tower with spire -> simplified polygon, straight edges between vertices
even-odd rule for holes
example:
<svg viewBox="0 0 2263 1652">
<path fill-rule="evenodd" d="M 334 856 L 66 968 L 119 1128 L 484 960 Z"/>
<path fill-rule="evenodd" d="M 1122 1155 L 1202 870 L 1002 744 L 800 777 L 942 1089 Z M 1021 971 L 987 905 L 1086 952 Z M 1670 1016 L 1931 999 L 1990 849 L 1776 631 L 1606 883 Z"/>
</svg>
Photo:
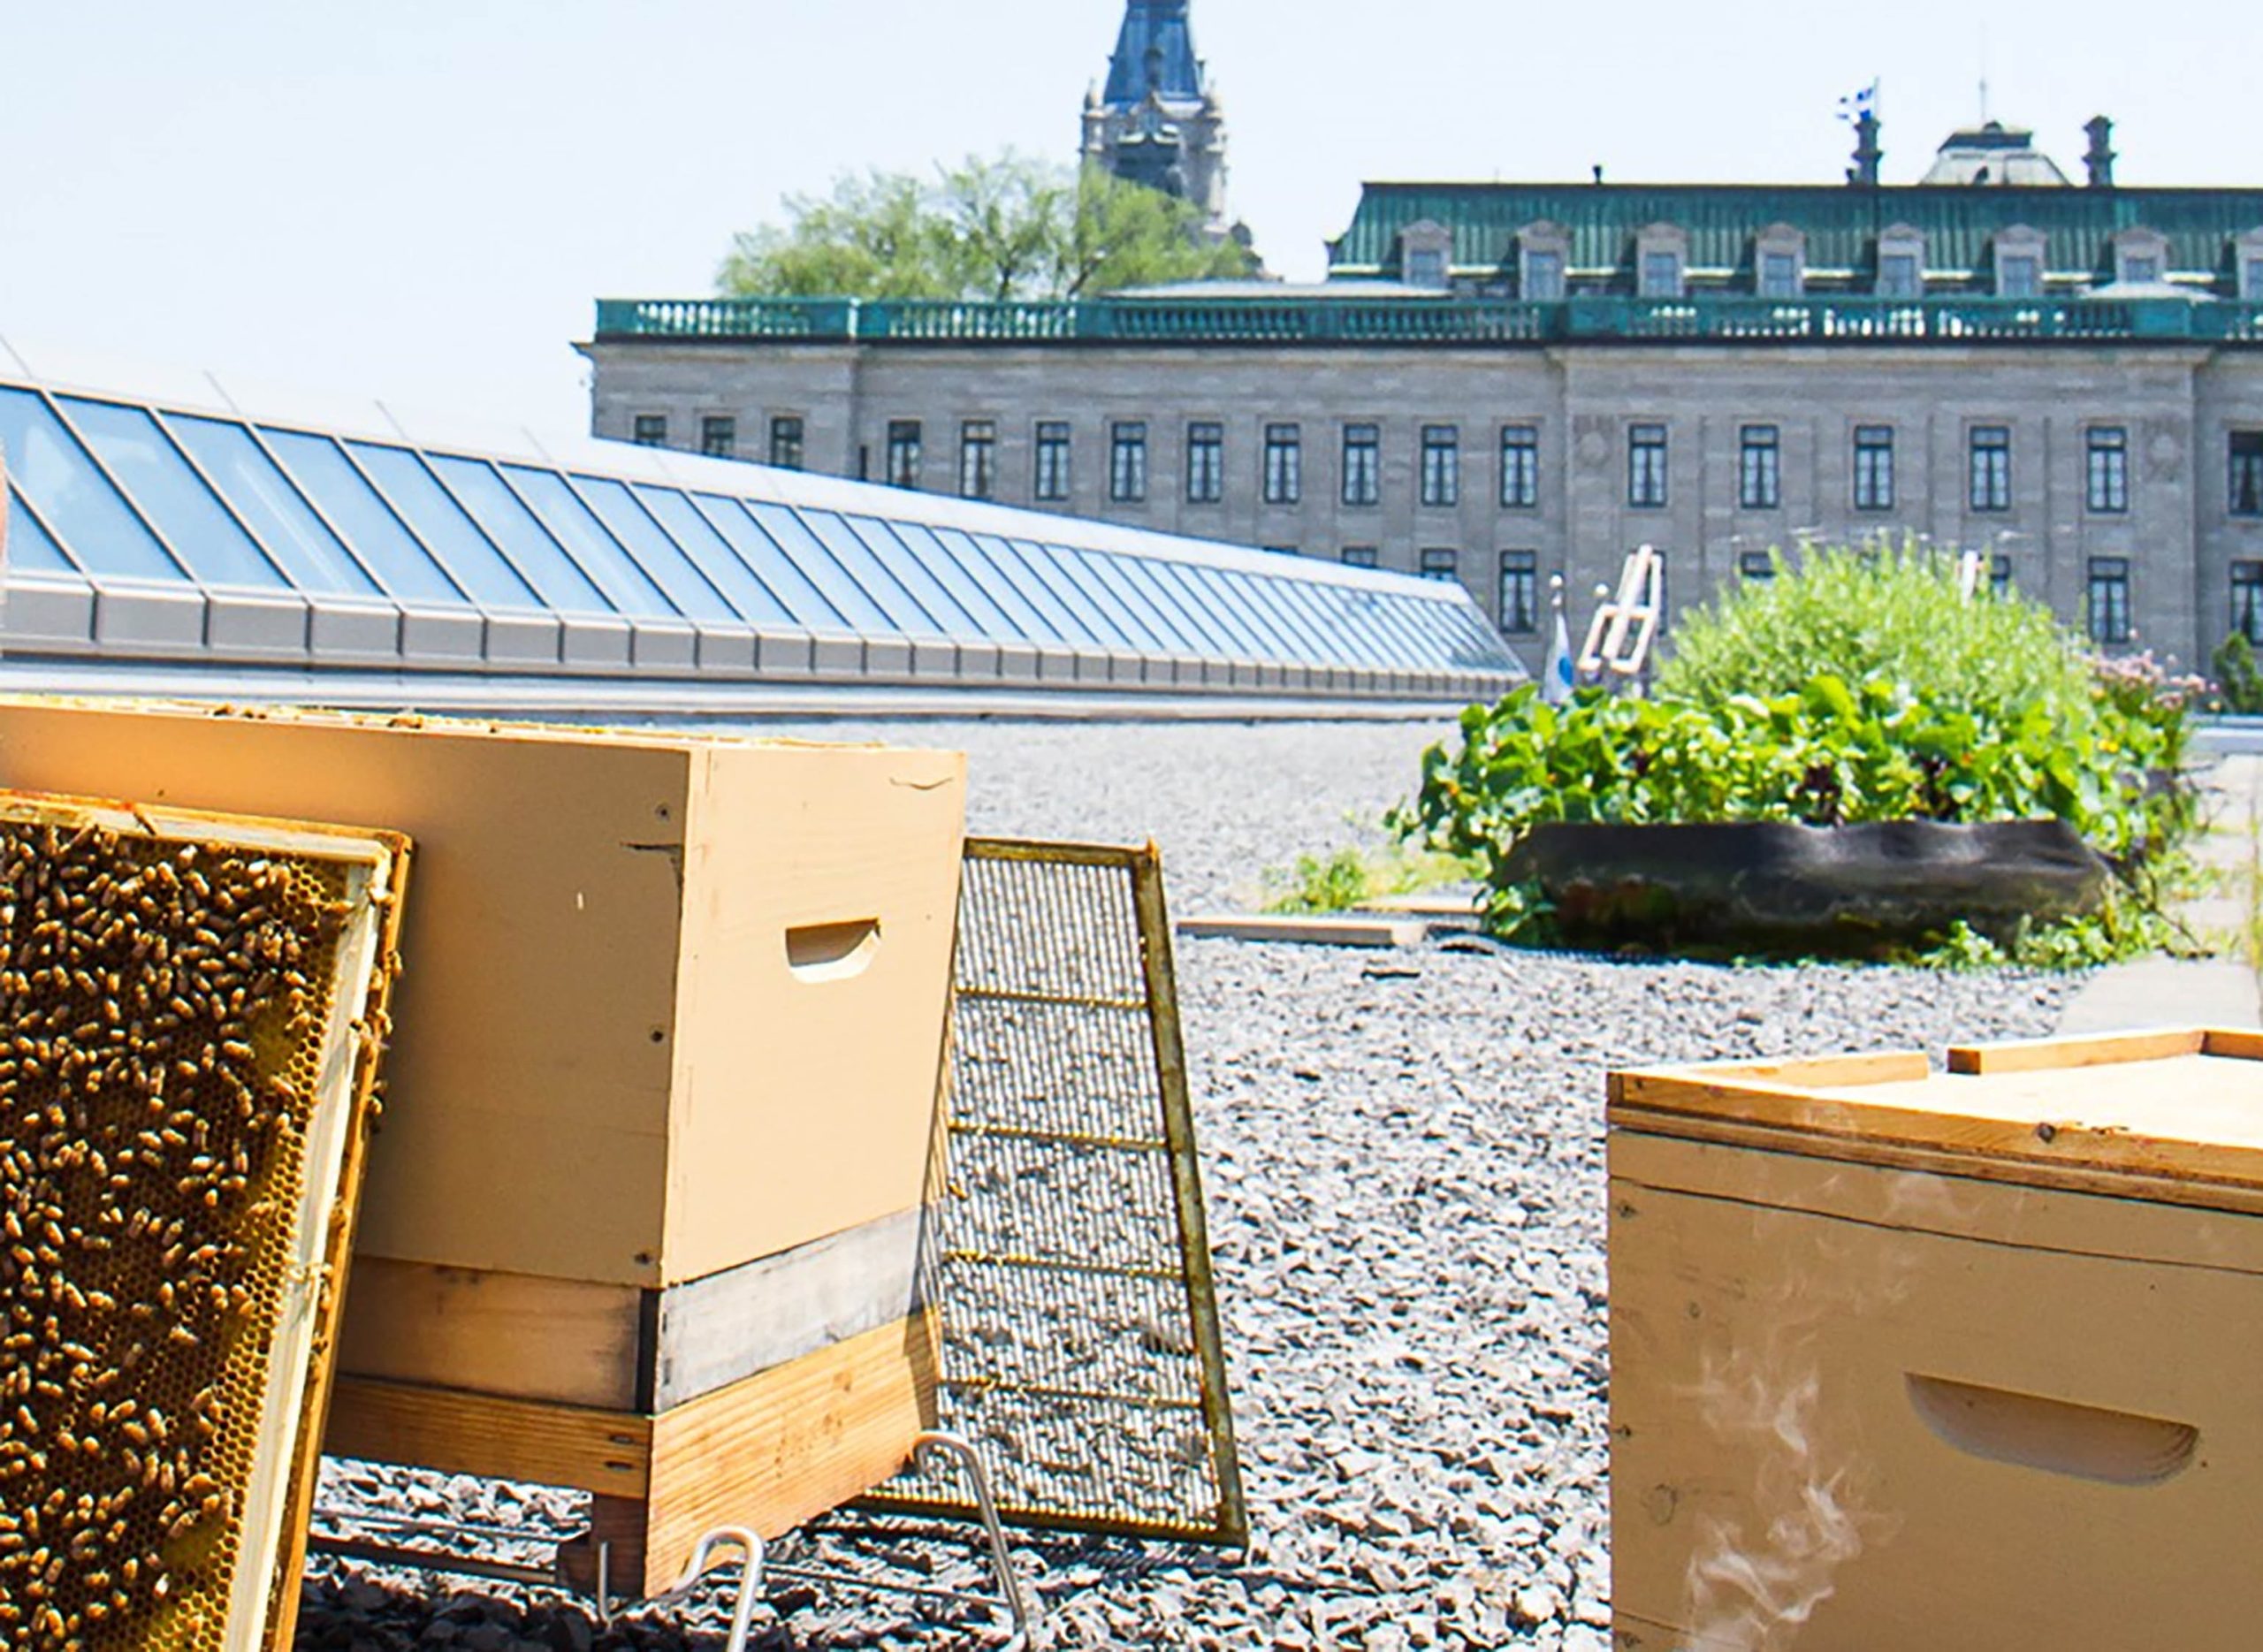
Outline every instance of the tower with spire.
<svg viewBox="0 0 2263 1652">
<path fill-rule="evenodd" d="M 1232 232 L 1226 205 L 1226 134 L 1222 106 L 1208 83 L 1207 67 L 1194 53 L 1189 18 L 1190 0 L 1129 0 L 1104 88 L 1087 91 L 1083 115 L 1082 152 L 1086 163 L 1190 202 L 1202 212 L 1207 232 L 1222 237 Z"/>
</svg>

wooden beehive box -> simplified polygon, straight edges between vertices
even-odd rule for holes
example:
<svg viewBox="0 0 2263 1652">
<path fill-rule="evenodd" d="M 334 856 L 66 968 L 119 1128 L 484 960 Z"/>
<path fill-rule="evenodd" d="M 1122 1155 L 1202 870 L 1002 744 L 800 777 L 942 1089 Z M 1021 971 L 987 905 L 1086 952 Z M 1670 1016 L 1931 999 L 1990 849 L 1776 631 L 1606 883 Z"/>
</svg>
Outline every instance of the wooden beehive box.
<svg viewBox="0 0 2263 1652">
<path fill-rule="evenodd" d="M 1916 1054 L 1615 1073 L 1610 1145 L 1613 1594 L 1617 1644 L 1627 1652 L 1695 1649 L 2250 1648 L 2263 1620 L 2263 1574 L 2251 1563 L 2252 1522 L 2263 1482 L 2263 1034 L 2172 1032 L 1953 1050 L 1946 1074 Z"/>
<path fill-rule="evenodd" d="M 705 1526 L 726 1521 L 775 1533 L 887 1479 L 933 1411 L 933 1337 L 916 1271 L 935 1132 L 963 822 L 964 761 L 956 753 L 317 715 L 273 716 L 21 699 L 0 701 L 0 785 L 145 798 L 171 806 L 369 821 L 407 833 L 419 844 L 418 897 L 408 917 L 382 1124 L 371 1157 L 328 1444 L 336 1452 L 568 1485 L 598 1492 L 619 1591 L 665 1587 Z"/>
</svg>

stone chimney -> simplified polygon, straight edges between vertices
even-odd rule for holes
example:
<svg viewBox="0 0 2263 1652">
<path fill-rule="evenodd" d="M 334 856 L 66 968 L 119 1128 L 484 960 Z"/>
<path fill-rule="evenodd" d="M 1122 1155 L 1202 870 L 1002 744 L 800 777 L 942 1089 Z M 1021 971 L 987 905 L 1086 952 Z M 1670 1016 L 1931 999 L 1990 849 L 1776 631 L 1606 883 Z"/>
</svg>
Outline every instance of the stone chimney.
<svg viewBox="0 0 2263 1652">
<path fill-rule="evenodd" d="M 2107 116 L 2099 115 L 2092 118 L 2084 127 L 2090 146 L 2084 157 L 2088 186 L 2092 188 L 2112 188 L 2114 185 L 2113 167 L 2117 156 L 2111 147 L 2113 123 Z"/>
</svg>

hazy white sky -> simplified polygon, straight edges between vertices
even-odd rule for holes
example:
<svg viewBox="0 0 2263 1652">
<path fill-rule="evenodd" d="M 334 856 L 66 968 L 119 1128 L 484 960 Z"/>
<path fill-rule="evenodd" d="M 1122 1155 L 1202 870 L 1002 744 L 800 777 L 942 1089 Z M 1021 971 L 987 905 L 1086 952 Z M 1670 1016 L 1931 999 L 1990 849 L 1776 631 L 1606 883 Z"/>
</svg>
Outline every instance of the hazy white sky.
<svg viewBox="0 0 2263 1652">
<path fill-rule="evenodd" d="M 583 365 L 568 341 L 588 336 L 594 297 L 705 293 L 730 235 L 849 167 L 914 168 L 1003 146 L 1069 157 L 1083 89 L 1103 72 L 1122 0 L 888 0 L 787 5 L 776 0 L 399 0 L 350 7 L 321 0 L 125 0 L 114 4 L 0 0 L 0 334 L 438 407 L 551 429 L 586 424 Z M 1849 141 L 1834 112 L 1839 95 L 1880 78 L 1888 181 L 1911 180 L 1949 127 L 1976 118 L 1984 59 L 1998 116 L 2030 125 L 2073 174 L 2092 113 L 2115 117 L 2124 183 L 2263 185 L 2255 85 L 2263 63 L 2263 5 L 2231 0 L 2133 7 L 2122 0 L 1901 0 L 1888 6 L 1472 4 L 1469 0 L 1193 0 L 1194 29 L 1231 119 L 1232 201 L 1275 270 L 1314 277 L 1366 178 L 1581 178 L 1599 161 L 1612 179 L 1838 180 Z"/>
</svg>

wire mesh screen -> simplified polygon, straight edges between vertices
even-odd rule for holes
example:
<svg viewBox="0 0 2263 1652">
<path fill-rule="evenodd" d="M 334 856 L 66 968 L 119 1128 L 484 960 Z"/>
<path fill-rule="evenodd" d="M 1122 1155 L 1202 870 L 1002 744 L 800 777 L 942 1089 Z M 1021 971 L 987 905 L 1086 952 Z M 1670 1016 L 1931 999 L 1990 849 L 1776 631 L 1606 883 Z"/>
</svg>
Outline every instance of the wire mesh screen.
<svg viewBox="0 0 2263 1652">
<path fill-rule="evenodd" d="M 966 848 L 955 971 L 951 1100 L 945 1177 L 935 1215 L 929 1298 L 941 1317 L 941 1422 L 977 1443 L 1007 1519 L 1026 1525 L 1241 1544 L 1247 1528 L 1227 1398 L 1158 861 L 1154 850 L 971 839 Z M 964 1512 L 901 1481 L 876 1501 L 895 1508 Z"/>
</svg>

